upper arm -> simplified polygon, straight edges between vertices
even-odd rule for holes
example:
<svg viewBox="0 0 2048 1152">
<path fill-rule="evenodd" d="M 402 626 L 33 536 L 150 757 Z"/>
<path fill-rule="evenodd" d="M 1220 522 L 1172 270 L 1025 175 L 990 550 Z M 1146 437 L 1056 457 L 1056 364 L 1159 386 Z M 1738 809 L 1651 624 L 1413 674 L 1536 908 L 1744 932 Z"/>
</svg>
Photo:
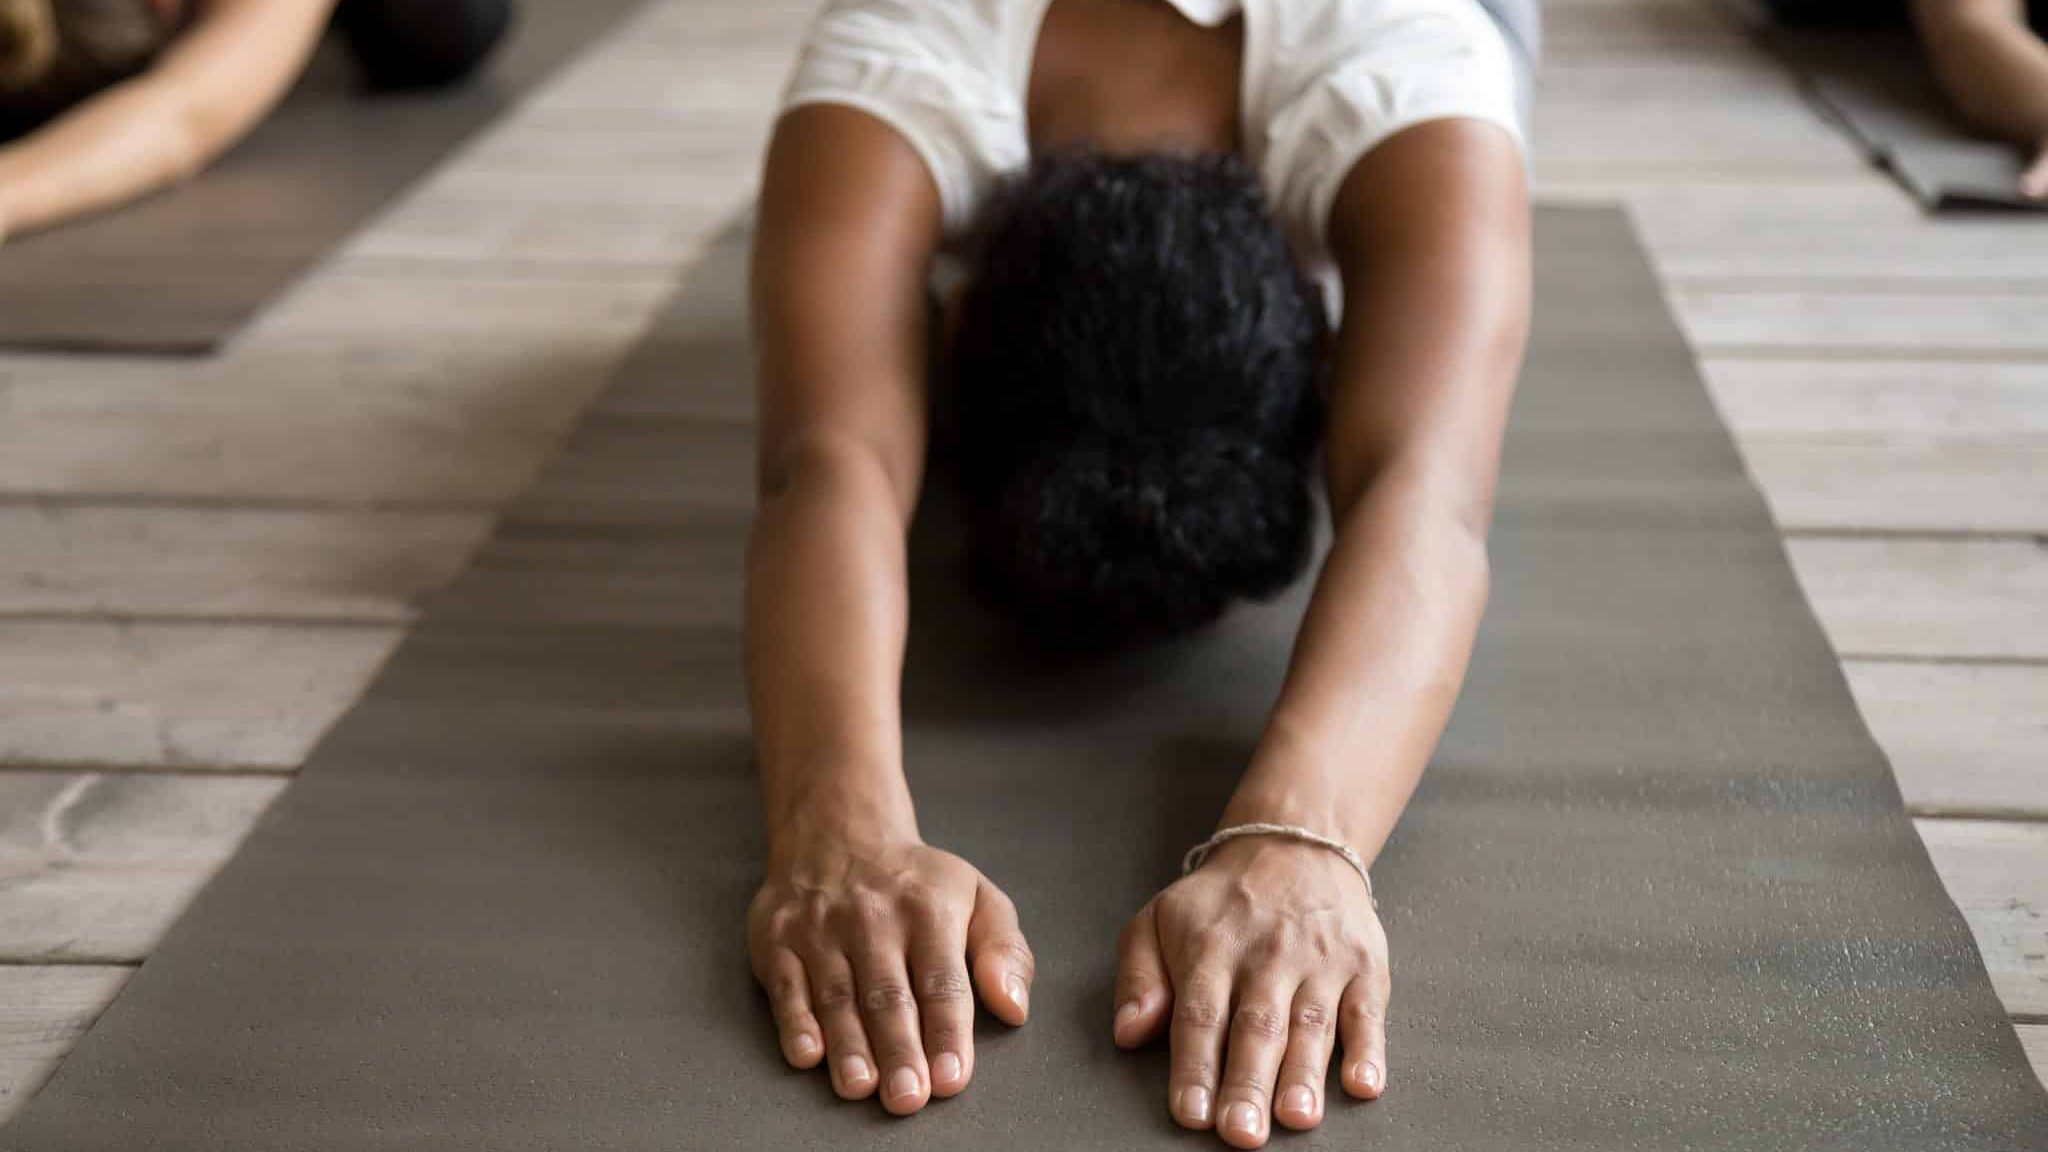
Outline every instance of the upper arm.
<svg viewBox="0 0 2048 1152">
<path fill-rule="evenodd" d="M 141 90 L 146 101 L 176 109 L 194 153 L 193 166 L 200 165 L 238 140 L 280 100 L 304 67 L 324 29 L 336 0 L 206 0 L 193 27 L 173 41 L 150 69 L 123 87 Z"/>
<path fill-rule="evenodd" d="M 927 273 L 939 240 L 941 213 L 937 188 L 919 155 L 898 132 L 873 115 L 842 104 L 798 105 L 779 118 L 767 153 L 750 281 L 752 326 L 757 354 L 757 482 L 765 493 L 781 487 L 794 454 L 810 446 L 853 447 L 872 456 L 886 473 L 907 519 L 920 483 L 926 442 Z"/>
<path fill-rule="evenodd" d="M 1482 531 L 1490 512 L 1508 406 L 1526 340 L 1530 289 L 1530 217 L 1525 171 L 1519 146 L 1502 127 L 1474 119 L 1450 118 L 1419 123 L 1389 137 L 1357 160 L 1337 192 L 1328 224 L 1328 241 L 1343 276 L 1344 309 L 1336 340 L 1325 454 L 1333 508 L 1342 508 L 1388 470 L 1398 468 Z"/>
</svg>

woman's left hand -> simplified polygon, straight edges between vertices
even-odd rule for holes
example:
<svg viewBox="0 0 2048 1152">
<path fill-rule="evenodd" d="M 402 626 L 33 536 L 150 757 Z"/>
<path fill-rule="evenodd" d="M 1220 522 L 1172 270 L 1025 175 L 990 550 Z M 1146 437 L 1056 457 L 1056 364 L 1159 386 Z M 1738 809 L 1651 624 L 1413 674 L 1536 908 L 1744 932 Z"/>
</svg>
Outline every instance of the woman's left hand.
<svg viewBox="0 0 2048 1152">
<path fill-rule="evenodd" d="M 1213 1128 L 1235 1148 L 1263 1146 L 1273 1120 L 1294 1129 L 1313 1128 L 1323 1119 L 1328 1066 L 1335 1047 L 1342 1046 L 1341 1083 L 1353 1097 L 1376 1098 L 1387 1081 L 1384 1024 L 1390 989 L 1386 937 L 1360 877 L 1340 855 L 1320 846 L 1272 836 L 1245 836 L 1216 847 L 1198 869 L 1161 891 L 1132 918 L 1122 933 L 1113 1032 L 1117 1044 L 1130 1049 L 1170 1031 L 1169 1111 L 1185 1128 Z"/>
</svg>

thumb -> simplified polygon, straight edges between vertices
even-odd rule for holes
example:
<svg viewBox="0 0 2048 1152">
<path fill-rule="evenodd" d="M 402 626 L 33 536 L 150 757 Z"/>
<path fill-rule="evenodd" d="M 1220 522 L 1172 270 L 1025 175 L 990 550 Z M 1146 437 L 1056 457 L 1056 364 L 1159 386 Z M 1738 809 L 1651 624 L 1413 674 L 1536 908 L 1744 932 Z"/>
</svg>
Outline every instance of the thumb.
<svg viewBox="0 0 2048 1152">
<path fill-rule="evenodd" d="M 1156 899 L 1147 903 L 1126 925 L 1120 938 L 1113 1035 L 1119 1045 L 1127 1048 L 1139 1046 L 1156 1036 L 1168 1018 L 1167 1010 L 1172 1000 L 1170 977 L 1162 956 L 1154 913 L 1157 903 Z"/>
<path fill-rule="evenodd" d="M 1021 931 L 1015 906 L 1002 891 L 985 878 L 980 879 L 967 933 L 967 948 L 973 979 L 983 1001 L 996 1016 L 1013 1025 L 1022 1025 L 1028 1014 L 1030 988 L 1035 977 L 1035 959 Z"/>
</svg>

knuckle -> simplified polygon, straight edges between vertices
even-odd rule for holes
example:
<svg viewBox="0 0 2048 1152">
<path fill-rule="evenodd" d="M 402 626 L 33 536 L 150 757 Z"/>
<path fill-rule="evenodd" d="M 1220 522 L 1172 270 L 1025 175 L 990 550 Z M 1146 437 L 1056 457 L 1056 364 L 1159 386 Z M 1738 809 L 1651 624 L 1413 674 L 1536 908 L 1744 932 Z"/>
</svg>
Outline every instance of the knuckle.
<svg viewBox="0 0 2048 1152">
<path fill-rule="evenodd" d="M 1327 1062 L 1319 1062 L 1303 1059 L 1295 1059 L 1282 1062 L 1280 1069 L 1280 1079 L 1287 1083 L 1301 1083 L 1316 1085 L 1323 1081 L 1327 1073 Z"/>
<path fill-rule="evenodd" d="M 1373 1001 L 1361 998 L 1350 1001 L 1344 1009 L 1344 1018 L 1346 1023 L 1356 1026 L 1368 1026 L 1380 1020 L 1382 1014 Z"/>
<path fill-rule="evenodd" d="M 1268 1005 L 1254 1005 L 1248 1004 L 1240 1007 L 1235 1015 L 1234 1026 L 1251 1038 L 1268 1040 L 1284 1038 L 1288 1029 L 1288 1013 Z"/>
<path fill-rule="evenodd" d="M 861 995 L 862 1006 L 868 1013 L 881 1014 L 909 1010 L 915 1008 L 915 1000 L 909 988 L 901 981 L 890 979 L 875 982 L 864 989 Z"/>
<path fill-rule="evenodd" d="M 866 925 L 894 921 L 897 913 L 896 903 L 884 894 L 870 890 L 863 890 L 850 897 L 848 905 L 852 918 L 859 924 Z"/>
<path fill-rule="evenodd" d="M 851 981 L 844 978 L 832 978 L 820 982 L 813 1000 L 814 1005 L 819 1011 L 834 1012 L 845 1010 L 855 1002 L 855 990 Z"/>
<path fill-rule="evenodd" d="M 972 1028 L 956 1020 L 946 1019 L 926 1020 L 924 1031 L 925 1037 L 931 1046 L 956 1050 L 971 1046 Z"/>
<path fill-rule="evenodd" d="M 919 998 L 927 1002 L 944 1003 L 954 1003 L 967 1000 L 970 996 L 970 985 L 965 973 L 951 967 L 923 973 L 918 982 Z"/>
<path fill-rule="evenodd" d="M 1309 1002 L 1297 1006 L 1294 1012 L 1293 1025 L 1296 1030 L 1312 1036 L 1320 1036 L 1326 1033 L 1332 1025 L 1331 1015 L 1327 1006 L 1319 1002 Z"/>
<path fill-rule="evenodd" d="M 1217 1071 L 1215 1064 L 1205 1057 L 1198 1055 L 1176 1056 L 1173 1063 L 1172 1078 L 1175 1083 L 1208 1085 L 1215 1082 Z"/>
<path fill-rule="evenodd" d="M 1028 944 L 1021 936 L 1005 936 L 993 942 L 992 946 L 996 955 L 1013 967 L 1020 970 L 1028 976 L 1035 973 L 1035 956 Z"/>
<path fill-rule="evenodd" d="M 1223 1021 L 1224 1011 L 1220 1001 L 1191 994 L 1177 997 L 1172 1014 L 1172 1024 L 1186 1029 L 1209 1030 L 1219 1028 Z"/>
<path fill-rule="evenodd" d="M 1251 1073 L 1239 1073 L 1228 1076 L 1221 1086 L 1225 1095 L 1248 1100 L 1263 1107 L 1270 1094 L 1270 1088 L 1263 1078 Z"/>
</svg>

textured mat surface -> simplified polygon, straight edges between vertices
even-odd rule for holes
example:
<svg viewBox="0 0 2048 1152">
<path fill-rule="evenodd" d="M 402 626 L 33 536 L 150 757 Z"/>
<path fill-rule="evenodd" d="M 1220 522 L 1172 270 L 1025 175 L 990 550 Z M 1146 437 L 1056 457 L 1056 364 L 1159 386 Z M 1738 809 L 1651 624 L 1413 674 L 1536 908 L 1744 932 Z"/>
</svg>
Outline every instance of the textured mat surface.
<svg viewBox="0 0 2048 1152">
<path fill-rule="evenodd" d="M 1848 133 L 1875 163 L 1887 170 L 1928 211 L 1999 210 L 2048 213 L 2048 203 L 2021 197 L 2017 187 L 2028 158 L 2019 148 L 1975 134 L 1960 122 L 1934 81 L 1921 49 L 1910 31 L 1875 29 L 1770 29 L 1762 34 L 1764 44 L 1795 70 L 1816 103 Z"/>
<path fill-rule="evenodd" d="M 959 506 L 935 471 L 912 529 L 913 628 L 905 675 L 906 749 L 926 835 L 971 857 L 1014 895 L 1042 962 L 1029 1026 L 983 1028 L 974 1087 L 904 1123 L 783 1066 L 739 938 L 760 855 L 737 627 L 750 483 L 742 235 L 733 232 L 472 568 L 439 602 L 0 1144 L 16 1152 L 184 1149 L 1110 1149 L 1222 1147 L 1174 1127 L 1164 1111 L 1165 1049 L 1120 1053 L 1108 1036 L 1115 931 L 1214 820 L 1277 689 L 1308 582 L 1157 651 L 1075 671 L 1026 667 L 954 581 Z M 1336 1100 L 1322 1129 L 1275 1148 L 2017 1150 L 2039 1147 L 2048 1111 L 1961 918 L 1942 890 L 1621 213 L 1576 208 L 1541 213 L 1537 333 L 1515 410 L 1493 549 L 1496 591 L 1452 730 L 1376 872 L 1395 963 L 1390 1091 L 1376 1103 Z"/>
<path fill-rule="evenodd" d="M 11 240 L 0 257 L 0 346 L 128 352 L 203 353 L 213 350 L 294 279 L 573 54 L 637 5 L 640 0 L 522 0 L 509 35 L 477 75 L 458 87 L 423 94 L 363 92 L 345 48 L 331 35 L 281 106 L 236 148 L 189 182 L 115 211 Z"/>
</svg>

